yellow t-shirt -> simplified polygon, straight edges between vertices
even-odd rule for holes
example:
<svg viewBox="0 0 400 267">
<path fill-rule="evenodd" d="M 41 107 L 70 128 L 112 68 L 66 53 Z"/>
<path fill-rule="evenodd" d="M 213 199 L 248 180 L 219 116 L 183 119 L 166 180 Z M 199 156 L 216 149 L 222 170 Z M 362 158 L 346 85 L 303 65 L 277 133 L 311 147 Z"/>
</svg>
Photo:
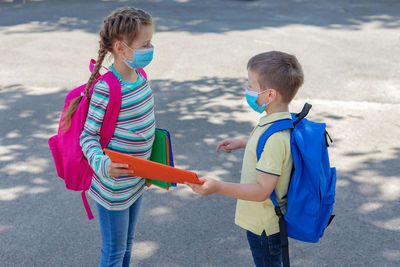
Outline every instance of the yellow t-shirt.
<svg viewBox="0 0 400 267">
<path fill-rule="evenodd" d="M 258 162 L 257 161 L 256 149 L 259 138 L 270 125 L 275 121 L 292 117 L 289 112 L 278 112 L 262 117 L 250 136 L 247 143 L 243 160 L 241 179 L 241 184 L 253 184 L 257 183 L 257 172 L 261 171 L 279 176 L 275 190 L 278 202 L 280 205 L 283 213 L 286 213 L 286 197 L 293 163 L 290 146 L 290 130 L 286 130 L 278 132 L 269 137 L 264 147 L 264 150 Z M 261 235 L 264 230 L 268 236 L 279 232 L 279 225 L 272 201 L 269 198 L 263 202 L 259 202 L 238 200 L 236 209 L 235 222 L 237 225 L 256 234 Z"/>
</svg>

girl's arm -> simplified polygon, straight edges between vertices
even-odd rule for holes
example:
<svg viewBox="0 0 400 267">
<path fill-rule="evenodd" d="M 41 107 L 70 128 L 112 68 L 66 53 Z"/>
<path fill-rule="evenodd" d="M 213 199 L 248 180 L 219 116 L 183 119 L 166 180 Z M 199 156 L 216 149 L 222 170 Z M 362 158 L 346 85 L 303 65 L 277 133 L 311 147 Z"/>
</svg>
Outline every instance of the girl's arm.
<svg viewBox="0 0 400 267">
<path fill-rule="evenodd" d="M 94 172 L 101 178 L 110 178 L 117 177 L 123 174 L 129 174 L 133 171 L 123 169 L 127 167 L 125 164 L 112 163 L 108 156 L 104 154 L 99 141 L 100 139 L 100 131 L 109 99 L 109 89 L 106 83 L 98 83 L 94 88 L 90 103 L 88 114 L 83 131 L 80 137 L 80 143 L 83 152 Z"/>
<path fill-rule="evenodd" d="M 243 184 L 224 182 L 217 181 L 213 179 L 209 178 L 205 178 L 199 179 L 205 182 L 201 185 L 188 183 L 186 184 L 195 192 L 202 195 L 207 195 L 217 193 L 228 196 L 234 198 L 243 200 L 252 201 L 262 202 L 269 198 L 270 195 L 273 191 L 276 186 L 279 176 L 271 174 L 258 171 L 257 178 L 257 183 L 253 184 Z"/>
<path fill-rule="evenodd" d="M 88 160 L 89 164 L 93 170 L 99 177 L 103 177 L 110 178 L 107 172 L 107 164 L 110 160 L 108 156 L 103 154 L 101 146 L 99 142 L 100 138 L 100 131 L 109 99 L 108 88 L 107 84 L 103 83 L 98 83 L 94 88 L 92 96 L 90 102 L 89 109 L 86 121 L 84 127 L 83 131 L 80 137 L 80 143 L 83 152 L 85 156 Z"/>
</svg>

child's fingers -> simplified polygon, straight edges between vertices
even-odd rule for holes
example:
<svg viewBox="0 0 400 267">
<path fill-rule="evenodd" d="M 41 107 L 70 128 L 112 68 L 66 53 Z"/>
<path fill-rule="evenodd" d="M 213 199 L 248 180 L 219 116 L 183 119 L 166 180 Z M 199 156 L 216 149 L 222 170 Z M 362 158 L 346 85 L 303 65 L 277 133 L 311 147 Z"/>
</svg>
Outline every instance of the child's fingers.
<svg viewBox="0 0 400 267">
<path fill-rule="evenodd" d="M 220 142 L 219 142 L 216 149 L 216 152 L 219 152 L 220 148 L 223 147 L 221 148 L 225 149 L 223 148 L 229 144 L 229 140 L 224 140 Z"/>
<path fill-rule="evenodd" d="M 186 185 L 192 189 L 193 189 L 194 184 L 185 182 L 185 186 Z"/>
<path fill-rule="evenodd" d="M 126 168 L 124 169 L 129 168 L 129 165 L 128 164 L 118 163 L 112 163 L 111 166 L 115 168 Z"/>
<path fill-rule="evenodd" d="M 148 187 L 152 186 L 151 185 L 151 183 L 147 180 L 149 179 L 145 179 L 145 185 Z"/>
<path fill-rule="evenodd" d="M 226 148 L 227 145 L 222 143 L 218 144 L 218 145 L 216 149 L 216 152 L 220 152 L 218 151 L 222 148 L 223 151 L 229 153 Z"/>
<path fill-rule="evenodd" d="M 198 193 L 199 193 L 198 189 L 199 191 L 199 185 L 190 183 L 185 183 L 187 186 L 191 188 L 193 192 Z"/>
<path fill-rule="evenodd" d="M 134 174 L 134 171 L 130 169 L 126 169 L 130 166 L 129 165 L 121 163 L 111 163 L 109 170 L 109 175 L 114 178 L 125 174 L 132 175 Z"/>
<path fill-rule="evenodd" d="M 132 174 L 135 172 L 133 170 L 127 169 L 119 169 L 118 171 L 121 175 L 124 174 Z"/>
<path fill-rule="evenodd" d="M 229 145 L 224 145 L 226 146 L 222 146 L 223 151 L 227 153 L 231 153 L 233 151 L 227 147 L 229 147 Z"/>
<path fill-rule="evenodd" d="M 223 150 L 227 153 L 231 153 L 233 151 L 230 149 L 225 149 Z"/>
<path fill-rule="evenodd" d="M 133 173 L 134 171 L 130 169 L 129 168 L 128 170 L 129 166 L 128 164 L 118 163 L 113 163 L 111 166 L 111 168 L 117 172 L 123 173 L 124 174 Z"/>
<path fill-rule="evenodd" d="M 199 180 L 201 183 L 202 186 L 207 180 L 207 178 L 203 177 L 201 178 L 199 178 Z"/>
<path fill-rule="evenodd" d="M 216 152 L 220 152 L 219 151 L 222 145 L 220 142 L 217 146 L 216 151 Z"/>
</svg>

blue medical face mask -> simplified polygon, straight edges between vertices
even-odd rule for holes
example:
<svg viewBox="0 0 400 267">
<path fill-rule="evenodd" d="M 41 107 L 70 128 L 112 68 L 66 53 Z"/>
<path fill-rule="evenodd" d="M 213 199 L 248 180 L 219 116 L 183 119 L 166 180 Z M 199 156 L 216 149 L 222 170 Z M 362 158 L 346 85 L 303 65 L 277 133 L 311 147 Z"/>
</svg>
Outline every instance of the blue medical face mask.
<svg viewBox="0 0 400 267">
<path fill-rule="evenodd" d="M 129 48 L 133 53 L 133 60 L 128 60 L 124 57 L 124 61 L 127 65 L 129 67 L 133 69 L 146 67 L 152 60 L 153 58 L 153 54 L 154 48 L 152 44 L 150 48 L 140 49 L 134 49 L 130 48 L 127 44 L 123 42 L 125 46 Z"/>
<path fill-rule="evenodd" d="M 259 113 L 261 113 L 263 112 L 265 108 L 269 103 L 264 104 L 261 106 L 259 106 L 256 102 L 258 98 L 258 95 L 267 91 L 269 90 L 265 90 L 259 93 L 251 90 L 248 89 L 250 88 L 246 88 L 246 98 L 247 102 L 251 108 L 255 111 Z"/>
</svg>

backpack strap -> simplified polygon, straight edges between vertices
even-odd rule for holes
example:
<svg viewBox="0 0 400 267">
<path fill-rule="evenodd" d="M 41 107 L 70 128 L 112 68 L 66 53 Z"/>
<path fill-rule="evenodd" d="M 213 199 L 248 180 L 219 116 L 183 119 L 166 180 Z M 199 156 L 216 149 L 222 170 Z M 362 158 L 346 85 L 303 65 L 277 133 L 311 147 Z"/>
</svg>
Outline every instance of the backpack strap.
<svg viewBox="0 0 400 267">
<path fill-rule="evenodd" d="M 100 132 L 100 145 L 104 148 L 108 145 L 114 133 L 122 102 L 122 96 L 120 83 L 118 79 L 112 72 L 113 71 L 109 71 L 103 75 L 98 75 L 91 89 L 91 94 L 94 87 L 98 80 L 102 80 L 106 82 L 109 88 L 109 101 L 105 113 L 102 126 Z M 87 190 L 83 190 L 81 194 L 82 200 L 89 219 L 90 220 L 94 218 L 85 194 Z M 89 65 L 89 69 L 92 73 L 96 62 L 93 58 Z M 147 80 L 146 72 L 142 69 L 137 69 L 138 72 L 143 75 L 146 80 Z"/>
<path fill-rule="evenodd" d="M 283 130 L 292 129 L 294 128 L 294 124 L 292 119 L 284 119 L 276 121 L 272 124 L 272 125 L 268 127 L 260 137 L 257 144 L 256 155 L 257 153 L 257 160 L 258 162 L 264 149 L 265 144 L 269 137 L 275 133 Z M 274 189 L 270 196 L 271 199 L 275 207 L 279 207 L 279 205 L 277 201 L 276 196 L 275 190 Z"/>
<path fill-rule="evenodd" d="M 109 88 L 109 101 L 105 113 L 102 126 L 100 130 L 100 145 L 104 148 L 108 145 L 114 133 L 122 102 L 122 96 L 120 83 L 117 77 L 110 71 L 101 76 L 93 83 L 93 88 L 98 80 L 102 80 L 106 82 Z M 89 219 L 90 220 L 94 218 L 85 194 L 87 190 L 83 190 L 81 194 L 82 200 Z"/>
<path fill-rule="evenodd" d="M 295 127 L 301 120 L 307 116 L 309 112 L 312 107 L 312 105 L 308 103 L 305 103 L 300 113 L 299 113 L 294 116 L 294 120 L 295 120 L 293 124 L 294 124 Z"/>
<path fill-rule="evenodd" d="M 277 201 L 276 196 L 275 190 L 274 189 L 270 196 L 270 197 L 275 207 L 275 212 L 279 219 L 280 236 L 281 240 L 282 255 L 283 267 L 290 267 L 289 254 L 289 249 L 287 232 L 286 228 L 286 224 L 281 210 Z M 264 149 L 265 144 L 269 137 L 275 133 L 280 131 L 294 128 L 294 124 L 292 119 L 283 119 L 274 122 L 260 137 L 257 144 L 257 151 L 256 149 L 257 157 L 258 162 Z"/>
<path fill-rule="evenodd" d="M 93 72 L 95 64 L 96 64 L 96 60 L 92 59 L 91 59 L 89 64 L 89 68 L 90 72 Z M 144 76 L 145 80 L 147 80 L 147 75 L 143 68 L 137 68 L 136 70 L 141 74 Z M 109 69 L 103 66 L 102 67 L 108 71 Z"/>
<path fill-rule="evenodd" d="M 281 240 L 282 257 L 283 267 L 290 267 L 289 247 L 288 240 L 288 236 L 287 232 L 286 223 L 284 219 L 284 216 L 279 206 L 275 206 L 275 212 L 279 219 L 280 238 Z"/>
<path fill-rule="evenodd" d="M 289 119 L 285 119 L 274 122 L 261 136 L 257 144 L 257 160 L 258 162 L 264 149 L 265 144 L 268 138 L 276 132 L 288 129 L 292 129 L 305 117 L 306 117 L 312 106 L 311 104 L 305 103 L 305 104 L 301 112 L 297 114 L 292 114 L 293 120 Z M 280 236 L 281 240 L 282 256 L 283 267 L 290 267 L 289 248 L 287 231 L 286 227 L 286 223 L 284 219 L 284 216 L 277 201 L 276 196 L 275 190 L 274 189 L 270 196 L 270 198 L 273 203 L 275 207 L 275 212 L 279 219 Z"/>
<path fill-rule="evenodd" d="M 103 149 L 106 147 L 111 139 L 114 132 L 120 109 L 122 103 L 122 99 L 121 88 L 120 83 L 117 77 L 106 67 L 102 66 L 104 68 L 109 71 L 103 75 L 97 77 L 91 89 L 92 91 L 94 87 L 98 80 L 103 80 L 108 84 L 109 90 L 109 100 L 105 115 L 103 121 L 107 121 L 107 126 L 103 125 L 100 132 L 100 143 Z M 89 69 L 92 73 L 97 60 L 91 59 L 89 65 Z M 147 75 L 144 69 L 138 68 L 137 70 L 140 74 L 144 76 L 145 80 L 147 80 Z"/>
<path fill-rule="evenodd" d="M 145 69 L 140 68 L 135 69 L 144 77 L 147 82 L 147 75 L 145 71 L 143 70 Z"/>
<path fill-rule="evenodd" d="M 81 195 L 85 210 L 86 210 L 87 214 L 89 220 L 92 220 L 94 217 L 91 211 L 90 206 L 87 200 L 86 194 L 84 193 L 88 190 L 85 190 L 81 192 Z"/>
<path fill-rule="evenodd" d="M 280 131 L 294 128 L 293 121 L 292 119 L 281 119 L 283 120 L 274 121 L 272 125 L 268 127 L 260 137 L 258 142 L 257 145 L 257 151 L 256 149 L 257 155 L 257 161 L 259 160 L 264 149 L 265 144 L 268 138 L 275 133 Z"/>
<path fill-rule="evenodd" d="M 111 139 L 114 133 L 122 102 L 122 96 L 120 83 L 117 77 L 110 71 L 105 74 L 101 76 L 100 80 L 101 79 L 107 83 L 109 88 L 109 100 L 104 117 L 102 126 L 100 132 L 100 143 L 103 149 L 107 146 Z"/>
</svg>

